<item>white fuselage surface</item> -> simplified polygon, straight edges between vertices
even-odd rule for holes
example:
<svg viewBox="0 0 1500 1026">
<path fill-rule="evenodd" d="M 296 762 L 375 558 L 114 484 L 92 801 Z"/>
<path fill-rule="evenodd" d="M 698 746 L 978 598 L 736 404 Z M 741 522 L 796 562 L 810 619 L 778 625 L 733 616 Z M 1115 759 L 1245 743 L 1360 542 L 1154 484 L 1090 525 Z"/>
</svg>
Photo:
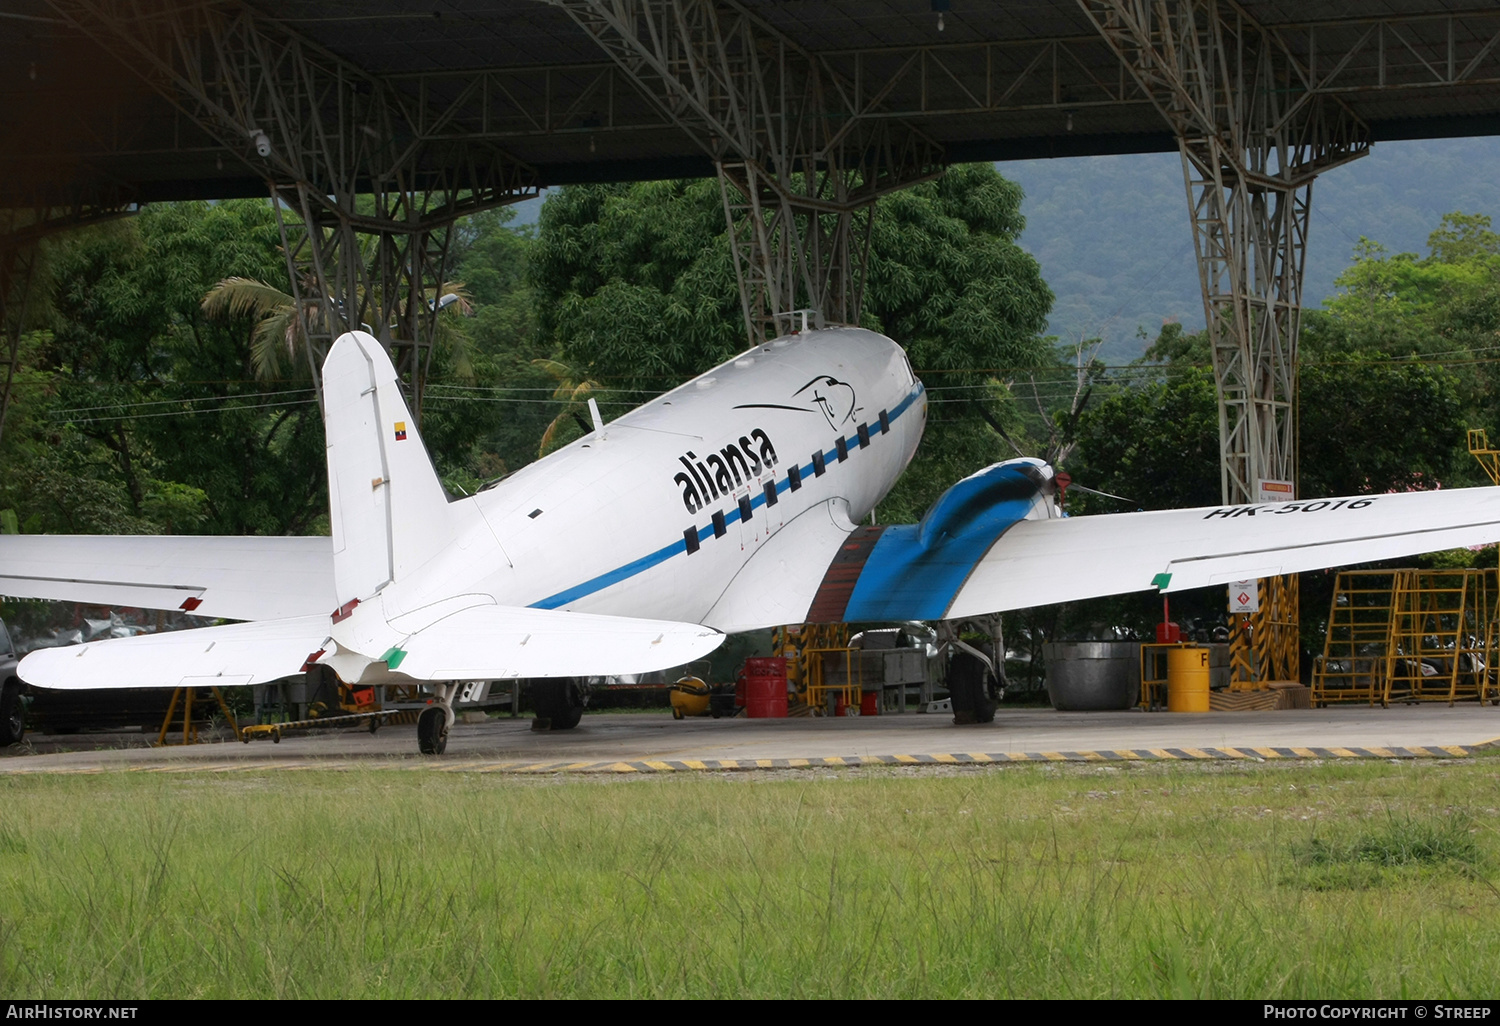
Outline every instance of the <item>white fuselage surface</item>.
<svg viewBox="0 0 1500 1026">
<path fill-rule="evenodd" d="M 820 517 L 844 534 L 883 498 L 912 458 L 926 421 L 926 395 L 899 346 L 881 335 L 858 328 L 838 328 L 785 337 L 753 349 L 632 411 L 474 496 L 450 504 L 455 542 L 381 590 L 384 614 L 392 618 L 459 594 L 487 595 L 500 604 L 701 623 L 729 630 L 776 623 L 717 622 L 711 614 L 744 569 L 800 516 Z M 779 560 L 797 560 L 795 550 L 776 554 Z M 808 569 L 821 577 L 827 560 Z"/>
</svg>

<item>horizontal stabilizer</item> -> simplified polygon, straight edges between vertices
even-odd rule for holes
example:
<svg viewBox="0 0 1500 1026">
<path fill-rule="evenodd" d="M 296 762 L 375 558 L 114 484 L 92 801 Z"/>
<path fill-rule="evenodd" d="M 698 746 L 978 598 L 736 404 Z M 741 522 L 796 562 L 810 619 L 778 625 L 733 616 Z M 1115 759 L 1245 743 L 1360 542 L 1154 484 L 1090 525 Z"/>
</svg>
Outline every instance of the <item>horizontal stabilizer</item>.
<svg viewBox="0 0 1500 1026">
<path fill-rule="evenodd" d="M 725 636 L 712 628 L 692 624 L 550 610 L 486 605 L 461 610 L 412 635 L 398 647 L 391 670 L 422 680 L 449 680 L 597 676 L 643 673 L 682 665 L 707 656 L 721 644 Z"/>
<path fill-rule="evenodd" d="M 188 611 L 200 616 L 242 620 L 266 620 L 331 612 L 337 605 L 333 584 L 333 554 L 329 537 L 82 536 L 0 535 L 0 596 L 84 602 L 106 606 Z"/>
<path fill-rule="evenodd" d="M 721 632 L 700 625 L 536 609 L 485 605 L 461 610 L 399 641 L 384 653 L 366 653 L 354 663 L 362 670 L 372 659 L 398 677 L 437 681 L 630 674 L 679 666 L 708 655 L 724 640 Z M 335 647 L 329 640 L 330 621 L 326 614 L 162 633 L 36 651 L 25 657 L 18 670 L 24 680 L 39 687 L 64 689 L 131 688 L 257 684 L 292 676 L 302 671 L 309 658 Z M 318 660 L 344 670 L 337 654 Z"/>
<path fill-rule="evenodd" d="M 327 614 L 160 633 L 35 651 L 23 658 L 18 669 L 22 679 L 35 686 L 58 689 L 141 688 L 192 686 L 224 686 L 263 683 L 298 674 L 310 656 L 322 648 L 330 624 Z"/>
</svg>

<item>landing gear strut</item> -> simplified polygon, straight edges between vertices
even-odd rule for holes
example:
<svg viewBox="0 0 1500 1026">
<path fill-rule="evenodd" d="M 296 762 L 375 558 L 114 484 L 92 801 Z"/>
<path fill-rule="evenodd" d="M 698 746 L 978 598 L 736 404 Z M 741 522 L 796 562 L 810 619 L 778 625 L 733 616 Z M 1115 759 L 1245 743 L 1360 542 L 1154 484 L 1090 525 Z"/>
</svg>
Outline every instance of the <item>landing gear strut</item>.
<svg viewBox="0 0 1500 1026">
<path fill-rule="evenodd" d="M 536 713 L 533 730 L 565 730 L 575 728 L 580 721 L 586 704 L 584 688 L 573 678 L 532 679 L 530 686 L 533 707 Z"/>
<path fill-rule="evenodd" d="M 452 702 L 459 686 L 455 683 L 434 683 L 433 687 L 435 698 L 434 704 L 423 709 L 418 718 L 417 727 L 419 750 L 423 755 L 440 755 L 445 752 L 450 728 L 455 718 L 452 709 Z"/>
</svg>

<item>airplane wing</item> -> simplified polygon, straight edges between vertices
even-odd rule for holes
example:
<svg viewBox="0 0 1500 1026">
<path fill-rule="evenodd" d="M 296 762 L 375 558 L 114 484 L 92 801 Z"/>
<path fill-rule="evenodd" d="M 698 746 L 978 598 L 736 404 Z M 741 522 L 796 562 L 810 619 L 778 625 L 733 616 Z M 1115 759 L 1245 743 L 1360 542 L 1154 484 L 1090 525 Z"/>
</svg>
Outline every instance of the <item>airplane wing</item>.
<svg viewBox="0 0 1500 1026">
<path fill-rule="evenodd" d="M 789 524 L 749 561 L 706 620 L 724 630 L 746 630 L 782 622 L 864 622 L 950 619 L 1150 589 L 1172 592 L 1235 581 L 1415 555 L 1500 540 L 1500 488 L 1475 488 L 1066 518 L 1054 513 L 1050 469 L 1037 460 L 1016 460 L 986 468 L 946 491 L 919 525 L 853 526 L 846 517 L 806 514 Z"/>
<path fill-rule="evenodd" d="M 338 606 L 333 585 L 333 552 L 329 537 L 82 536 L 0 535 L 0 594 L 13 597 L 76 601 L 102 605 L 188 611 L 200 616 L 244 620 L 262 620 L 329 613 Z"/>
<path fill-rule="evenodd" d="M 1408 556 L 1500 541 L 1500 488 L 1474 488 L 1252 505 L 1021 521 L 1005 532 L 975 565 L 947 609 L 949 618 L 1150 589 L 1172 592 L 1249 579 Z"/>
<path fill-rule="evenodd" d="M 711 653 L 724 639 L 718 631 L 694 624 L 489 605 L 462 610 L 399 640 L 381 657 L 380 676 L 389 671 L 418 680 L 502 679 L 524 677 L 587 676 L 642 672 L 681 665 Z M 326 661 L 325 650 L 332 650 L 330 617 L 325 614 L 153 634 L 34 651 L 18 666 L 21 679 L 39 687 L 61 689 L 136 688 L 257 684 L 299 674 L 310 659 Z"/>
</svg>

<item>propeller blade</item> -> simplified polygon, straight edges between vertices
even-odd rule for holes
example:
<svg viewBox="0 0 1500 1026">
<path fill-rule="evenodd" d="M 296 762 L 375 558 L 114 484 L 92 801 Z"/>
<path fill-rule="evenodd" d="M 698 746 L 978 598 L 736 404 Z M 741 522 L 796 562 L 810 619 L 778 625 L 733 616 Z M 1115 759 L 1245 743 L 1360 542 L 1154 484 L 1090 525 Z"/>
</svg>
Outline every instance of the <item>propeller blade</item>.
<svg viewBox="0 0 1500 1026">
<path fill-rule="evenodd" d="M 1128 503 L 1132 505 L 1138 505 L 1134 500 L 1120 496 L 1087 487 L 1076 483 L 1071 483 L 1068 488 Z"/>
</svg>

